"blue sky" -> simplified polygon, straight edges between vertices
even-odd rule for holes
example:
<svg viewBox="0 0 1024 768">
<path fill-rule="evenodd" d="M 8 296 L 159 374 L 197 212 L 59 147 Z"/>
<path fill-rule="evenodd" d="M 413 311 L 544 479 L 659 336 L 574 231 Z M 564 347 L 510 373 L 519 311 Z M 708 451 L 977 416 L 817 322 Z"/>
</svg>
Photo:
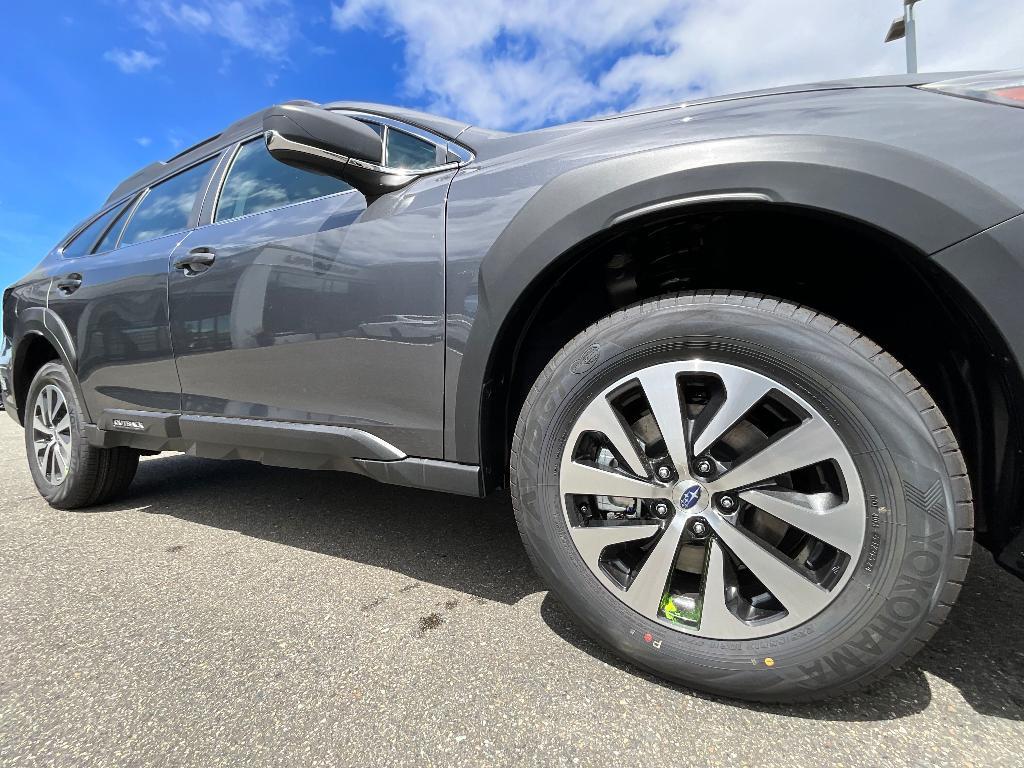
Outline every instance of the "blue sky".
<svg viewBox="0 0 1024 768">
<path fill-rule="evenodd" d="M 284 99 L 366 99 L 429 109 L 497 128 L 525 129 L 623 108 L 684 99 L 693 93 L 720 92 L 791 82 L 902 71 L 903 48 L 880 42 L 889 22 L 903 7 L 898 0 L 608 0 L 97 0 L 74 2 L 14 2 L 5 11 L 8 33 L 0 53 L 0 129 L 7 142 L 0 156 L 0 287 L 27 272 L 72 225 L 96 209 L 120 180 L 153 160 L 164 159 L 248 113 Z M 1024 19 L 1017 0 L 924 0 L 919 6 L 922 70 L 1024 67 Z"/>
<path fill-rule="evenodd" d="M 152 33 L 126 4 L 111 2 L 17 2 L 5 9 L 9 29 L 23 32 L 6 35 L 0 65 L 0 132 L 9 139 L 0 161 L 0 286 L 9 284 L 32 267 L 73 224 L 97 208 L 120 180 L 149 162 L 170 157 L 182 147 L 213 134 L 237 118 L 276 101 L 298 97 L 327 101 L 342 95 L 375 100 L 393 100 L 400 51 L 396 42 L 330 28 L 328 3 L 316 3 L 323 20 L 300 25 L 301 45 L 290 38 L 281 56 L 156 17 Z M 141 51 L 155 60 L 150 66 L 118 61 L 118 52 Z"/>
</svg>

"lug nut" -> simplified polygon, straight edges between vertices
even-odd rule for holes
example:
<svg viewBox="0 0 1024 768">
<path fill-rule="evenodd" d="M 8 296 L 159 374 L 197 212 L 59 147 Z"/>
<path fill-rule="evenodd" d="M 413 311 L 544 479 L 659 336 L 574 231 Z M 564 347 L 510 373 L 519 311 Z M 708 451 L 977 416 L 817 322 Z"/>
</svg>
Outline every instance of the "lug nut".
<svg viewBox="0 0 1024 768">
<path fill-rule="evenodd" d="M 656 516 L 660 518 L 664 518 L 668 516 L 670 511 L 669 505 L 665 502 L 657 502 L 654 506 L 654 512 Z"/>
<path fill-rule="evenodd" d="M 692 534 L 696 537 L 702 537 L 706 535 L 708 531 L 707 525 L 702 520 L 697 520 L 692 523 L 691 530 Z"/>
<path fill-rule="evenodd" d="M 724 512 L 731 512 L 737 508 L 737 501 L 735 497 L 728 495 L 724 495 L 718 500 L 718 505 Z"/>
<path fill-rule="evenodd" d="M 672 475 L 672 470 L 667 466 L 663 465 L 657 468 L 657 475 L 660 480 L 666 481 L 670 479 Z"/>
<path fill-rule="evenodd" d="M 702 476 L 709 476 L 714 470 L 714 464 L 710 459 L 702 458 L 695 463 L 695 469 L 696 473 Z"/>
</svg>

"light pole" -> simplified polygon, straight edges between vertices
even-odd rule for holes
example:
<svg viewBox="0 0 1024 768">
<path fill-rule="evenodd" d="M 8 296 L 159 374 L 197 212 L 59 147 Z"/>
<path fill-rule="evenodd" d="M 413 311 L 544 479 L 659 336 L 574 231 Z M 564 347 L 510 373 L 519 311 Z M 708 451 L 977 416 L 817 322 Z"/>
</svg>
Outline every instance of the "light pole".
<svg viewBox="0 0 1024 768">
<path fill-rule="evenodd" d="M 917 73 L 916 30 L 916 25 L 914 15 L 914 5 L 922 0 L 904 0 L 904 14 L 902 18 L 895 19 L 892 23 L 885 39 L 886 43 L 905 38 L 906 42 L 907 73 Z"/>
</svg>

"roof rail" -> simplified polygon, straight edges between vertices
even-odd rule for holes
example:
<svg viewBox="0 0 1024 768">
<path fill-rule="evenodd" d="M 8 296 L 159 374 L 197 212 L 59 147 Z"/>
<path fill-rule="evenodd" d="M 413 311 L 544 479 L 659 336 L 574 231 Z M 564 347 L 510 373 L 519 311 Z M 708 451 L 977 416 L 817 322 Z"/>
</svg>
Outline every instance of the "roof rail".
<svg viewBox="0 0 1024 768">
<path fill-rule="evenodd" d="M 235 121 L 222 131 L 221 136 L 228 137 L 241 130 L 247 131 L 251 129 L 251 124 L 254 117 L 261 116 L 265 112 L 267 108 L 264 109 Z M 296 99 L 280 103 L 288 105 L 303 106 L 320 106 L 320 104 L 313 101 L 300 99 Z"/>
<path fill-rule="evenodd" d="M 178 159 L 201 147 L 214 141 L 221 137 L 223 133 L 218 133 L 194 144 L 181 151 L 165 161 L 165 164 L 169 164 Z"/>
<path fill-rule="evenodd" d="M 187 156 L 197 152 L 208 145 L 228 145 L 239 136 L 249 132 L 259 125 L 259 121 L 267 109 L 263 109 L 234 122 L 221 132 L 188 147 L 167 160 L 152 163 L 123 180 L 110 194 L 106 204 L 112 203 L 159 179 L 166 173 L 175 171 L 170 166 L 176 165 L 184 167 L 188 164 Z M 316 102 L 305 100 L 293 100 L 285 103 L 306 106 L 319 106 Z"/>
</svg>

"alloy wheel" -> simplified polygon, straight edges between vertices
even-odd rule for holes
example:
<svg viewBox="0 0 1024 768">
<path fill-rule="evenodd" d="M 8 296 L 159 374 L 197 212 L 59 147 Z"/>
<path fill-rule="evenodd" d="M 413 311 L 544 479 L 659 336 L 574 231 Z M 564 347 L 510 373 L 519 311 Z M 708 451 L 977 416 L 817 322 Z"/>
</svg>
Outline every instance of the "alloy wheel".
<svg viewBox="0 0 1024 768">
<path fill-rule="evenodd" d="M 33 411 L 33 441 L 37 465 L 46 482 L 54 486 L 59 486 L 65 481 L 70 464 L 72 435 L 70 412 L 63 392 L 54 384 L 47 384 L 38 392 Z"/>
<path fill-rule="evenodd" d="M 851 576 L 864 545 L 867 507 L 859 475 L 848 448 L 835 430 L 804 398 L 782 383 L 736 364 L 710 361 L 683 361 L 652 365 L 618 380 L 587 403 L 572 427 L 560 462 L 559 491 L 571 538 L 588 568 L 619 600 L 644 617 L 684 633 L 723 640 L 751 639 L 783 632 L 811 619 L 834 600 Z"/>
</svg>

